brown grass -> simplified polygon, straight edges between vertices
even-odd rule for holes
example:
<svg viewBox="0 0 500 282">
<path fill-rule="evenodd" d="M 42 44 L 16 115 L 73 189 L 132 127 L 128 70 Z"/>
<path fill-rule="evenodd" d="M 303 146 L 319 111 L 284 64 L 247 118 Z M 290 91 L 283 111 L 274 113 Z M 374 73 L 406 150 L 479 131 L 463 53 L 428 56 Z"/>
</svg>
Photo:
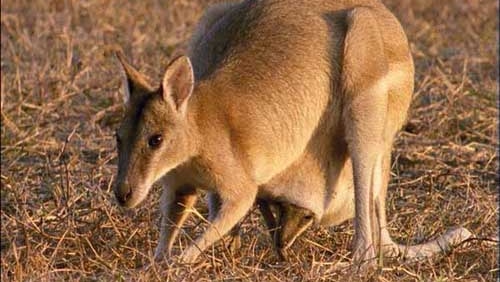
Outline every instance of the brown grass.
<svg viewBox="0 0 500 282">
<path fill-rule="evenodd" d="M 111 189 L 116 167 L 113 133 L 122 112 L 117 63 L 108 51 L 118 44 L 141 70 L 158 80 L 172 54 L 182 50 L 193 24 L 209 1 L 200 0 L 122 1 L 53 1 L 1 0 L 1 281 L 94 280 L 253 280 L 272 281 L 305 280 L 456 281 L 494 281 L 498 275 L 497 243 L 486 240 L 473 240 L 454 249 L 451 253 L 418 263 L 386 261 L 383 267 L 360 277 L 334 269 L 336 263 L 349 257 L 349 244 L 353 231 L 351 222 L 335 228 L 312 228 L 295 244 L 293 260 L 288 263 L 277 263 L 260 215 L 256 210 L 244 219 L 241 250 L 232 255 L 220 243 L 207 252 L 199 264 L 188 266 L 165 262 L 147 271 L 138 270 L 140 266 L 149 262 L 158 237 L 158 189 L 153 190 L 145 204 L 135 210 L 122 210 L 115 204 Z M 388 210 L 391 232 L 400 242 L 419 242 L 441 233 L 453 225 L 464 225 L 480 238 L 497 239 L 498 189 L 497 51 L 498 2 L 493 0 L 478 1 L 386 0 L 385 2 L 399 17 L 410 39 L 417 70 L 416 89 L 409 122 L 400 135 L 394 150 L 393 175 L 389 189 Z M 203 227 L 195 217 L 187 225 L 176 247 L 183 248 Z M 199 207 L 203 214 L 206 210 L 202 202 Z"/>
</svg>

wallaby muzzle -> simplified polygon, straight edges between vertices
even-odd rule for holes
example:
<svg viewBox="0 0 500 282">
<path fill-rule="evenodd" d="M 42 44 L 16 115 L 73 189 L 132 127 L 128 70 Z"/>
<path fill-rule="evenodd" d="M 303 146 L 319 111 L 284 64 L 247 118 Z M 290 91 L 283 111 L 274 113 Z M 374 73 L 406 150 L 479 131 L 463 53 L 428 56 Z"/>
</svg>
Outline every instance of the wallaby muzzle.
<svg viewBox="0 0 500 282">
<path fill-rule="evenodd" d="M 127 182 L 120 182 L 115 184 L 114 190 L 115 196 L 118 202 L 121 206 L 127 206 L 127 203 L 129 199 L 130 199 L 132 194 L 132 190 Z"/>
</svg>

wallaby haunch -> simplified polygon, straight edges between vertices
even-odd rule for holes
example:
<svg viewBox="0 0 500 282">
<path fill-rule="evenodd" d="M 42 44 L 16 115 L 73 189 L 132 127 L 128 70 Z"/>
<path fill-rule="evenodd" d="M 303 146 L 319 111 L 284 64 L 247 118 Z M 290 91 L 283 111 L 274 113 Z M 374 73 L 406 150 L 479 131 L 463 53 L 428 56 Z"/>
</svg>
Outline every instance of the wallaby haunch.
<svg viewBox="0 0 500 282">
<path fill-rule="evenodd" d="M 414 69 L 406 37 L 398 21 L 378 0 L 335 1 L 331 0 L 273 0 L 249 1 L 239 3 L 221 4 L 209 9 L 201 21 L 192 39 L 187 56 L 181 56 L 170 62 L 159 88 L 152 87 L 147 79 L 120 57 L 124 73 L 124 96 L 127 107 L 123 121 L 116 134 L 119 153 L 118 176 L 114 192 L 120 205 L 133 208 L 145 198 L 153 183 L 161 179 L 165 186 L 161 201 L 162 219 L 159 243 L 155 255 L 160 258 L 165 250 L 170 253 L 175 238 L 197 198 L 197 189 L 210 191 L 211 223 L 200 238 L 185 250 L 181 257 L 184 262 L 193 262 L 200 253 L 226 233 L 247 213 L 257 198 L 280 199 L 311 211 L 321 219 L 326 208 L 322 206 L 331 188 L 345 184 L 345 169 L 352 168 L 355 224 L 353 254 L 354 262 L 372 264 L 380 245 L 379 240 L 390 240 L 386 227 L 385 206 L 390 154 L 395 134 L 404 123 L 412 94 Z M 317 175 L 320 186 L 287 189 L 287 179 L 305 180 L 305 167 Z"/>
</svg>

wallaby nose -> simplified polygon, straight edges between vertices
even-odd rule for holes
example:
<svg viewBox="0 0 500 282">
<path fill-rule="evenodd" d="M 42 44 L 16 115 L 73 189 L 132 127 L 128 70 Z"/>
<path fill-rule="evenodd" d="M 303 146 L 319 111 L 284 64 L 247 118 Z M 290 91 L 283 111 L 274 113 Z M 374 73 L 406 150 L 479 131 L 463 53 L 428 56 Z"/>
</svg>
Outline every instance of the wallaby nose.
<svg viewBox="0 0 500 282">
<path fill-rule="evenodd" d="M 120 205 L 124 206 L 126 202 L 130 199 L 132 192 L 128 183 L 120 183 L 118 184 L 117 184 L 114 190 L 115 194 L 115 196 Z"/>
</svg>

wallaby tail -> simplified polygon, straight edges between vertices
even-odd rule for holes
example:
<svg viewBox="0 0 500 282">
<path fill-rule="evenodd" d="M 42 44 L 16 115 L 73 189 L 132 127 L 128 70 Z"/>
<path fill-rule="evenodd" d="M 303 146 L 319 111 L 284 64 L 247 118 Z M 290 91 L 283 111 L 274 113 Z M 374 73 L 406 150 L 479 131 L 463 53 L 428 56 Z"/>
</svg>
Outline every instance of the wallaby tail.
<svg viewBox="0 0 500 282">
<path fill-rule="evenodd" d="M 387 257 L 398 257 L 407 260 L 418 260 L 430 257 L 436 254 L 450 251 L 452 247 L 457 245 L 470 238 L 473 234 L 467 229 L 463 227 L 456 227 L 448 230 L 437 238 L 424 243 L 413 245 L 404 245 L 394 242 L 389 236 L 387 229 L 382 229 L 383 235 L 383 239 L 381 252 Z"/>
</svg>

